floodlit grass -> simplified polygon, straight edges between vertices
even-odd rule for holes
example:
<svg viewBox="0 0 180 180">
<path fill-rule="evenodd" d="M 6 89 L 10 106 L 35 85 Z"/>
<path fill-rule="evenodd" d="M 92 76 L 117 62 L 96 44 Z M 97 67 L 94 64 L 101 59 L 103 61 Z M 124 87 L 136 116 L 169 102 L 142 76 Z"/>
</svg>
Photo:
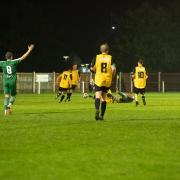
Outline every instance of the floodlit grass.
<svg viewBox="0 0 180 180">
<path fill-rule="evenodd" d="M 74 95 L 72 102 L 59 104 L 52 94 L 36 95 L 18 95 L 13 115 L 8 117 L 3 117 L 3 98 L 1 95 L 0 120 L 0 180 L 120 180 L 128 179 L 137 180 L 180 180 L 180 94 L 175 93 L 173 94 L 147 94 L 147 101 L 148 105 L 144 108 L 141 104 L 137 109 L 134 104 L 112 104 L 108 105 L 105 122 L 96 122 L 94 119 L 94 104 L 92 99 L 84 99 L 79 95 Z"/>
</svg>

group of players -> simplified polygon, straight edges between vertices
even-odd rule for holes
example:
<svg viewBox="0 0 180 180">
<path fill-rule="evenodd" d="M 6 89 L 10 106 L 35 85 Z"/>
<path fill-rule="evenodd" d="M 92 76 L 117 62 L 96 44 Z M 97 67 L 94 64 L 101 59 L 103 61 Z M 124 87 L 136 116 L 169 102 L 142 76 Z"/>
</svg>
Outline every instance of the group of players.
<svg viewBox="0 0 180 180">
<path fill-rule="evenodd" d="M 71 64 L 67 62 L 67 63 L 64 64 L 65 68 L 63 73 L 58 76 L 56 80 L 56 83 L 59 88 L 58 87 L 58 92 L 56 96 L 56 98 L 60 98 L 60 101 L 58 102 L 62 102 L 65 99 L 66 102 L 71 100 L 72 92 L 74 91 L 78 84 L 80 79 L 80 75 L 79 72 L 78 67 L 77 65 L 73 65 L 71 69 Z M 66 95 L 67 95 L 66 100 L 65 97 Z"/>
<path fill-rule="evenodd" d="M 106 109 L 106 103 L 107 93 L 111 86 L 112 80 L 116 73 L 116 68 L 111 55 L 109 55 L 109 45 L 105 43 L 100 46 L 100 50 L 101 54 L 97 55 L 92 62 L 91 67 L 92 72 L 96 73 L 95 74 L 95 119 L 98 120 L 104 120 L 104 117 Z M 134 86 L 134 90 L 136 106 L 140 105 L 139 104 L 138 97 L 139 92 L 142 96 L 142 100 L 144 105 L 146 105 L 145 93 L 146 83 L 148 76 L 146 70 L 146 69 L 143 65 L 143 60 L 139 59 L 138 62 L 137 66 L 134 71 L 132 75 L 132 78 Z"/>
<path fill-rule="evenodd" d="M 116 74 L 116 67 L 111 55 L 109 55 L 109 45 L 107 43 L 100 45 L 100 50 L 101 54 L 98 54 L 93 60 L 91 64 L 91 70 L 95 75 L 94 81 L 95 91 L 95 119 L 98 120 L 104 120 L 105 111 L 106 111 L 107 98 L 115 98 L 109 93 L 108 93 L 111 87 L 112 81 Z M 70 98 L 72 94 L 72 90 L 74 90 L 78 83 L 79 79 L 77 67 L 77 65 L 73 65 L 73 70 L 71 70 L 70 66 L 67 66 L 64 72 L 58 76 L 57 81 L 58 86 L 59 84 L 59 91 L 56 98 L 60 97 L 60 101 L 61 103 L 64 99 L 66 94 L 67 96 L 65 100 L 66 101 L 70 101 Z M 148 77 L 146 71 L 145 67 L 143 65 L 143 61 L 140 59 L 137 66 L 134 71 L 132 75 L 132 79 L 134 84 L 134 89 L 135 97 L 133 98 L 127 94 L 121 94 L 123 100 L 126 99 L 132 101 L 134 98 L 137 106 L 139 105 L 138 96 L 139 92 L 142 96 L 142 100 L 144 105 L 146 105 L 145 94 L 146 81 Z"/>
<path fill-rule="evenodd" d="M 100 51 L 101 53 L 96 56 L 93 60 L 91 64 L 91 70 L 95 75 L 94 81 L 95 85 L 95 120 L 104 120 L 104 116 L 106 111 L 106 103 L 107 93 L 111 86 L 112 81 L 116 74 L 116 67 L 111 55 L 109 55 L 109 45 L 107 43 L 100 45 Z M 27 52 L 24 55 L 17 59 L 13 59 L 13 53 L 7 52 L 5 56 L 6 61 L 0 61 L 0 66 L 3 72 L 3 88 L 5 97 L 4 98 L 4 115 L 8 115 L 12 113 L 12 105 L 14 104 L 16 96 L 16 84 L 17 78 L 16 74 L 17 70 L 17 66 L 22 60 L 26 59 L 34 48 L 32 43 L 28 48 Z M 63 73 L 58 76 L 56 82 L 59 87 L 59 90 L 56 98 L 61 97 L 59 102 L 66 101 L 70 101 L 72 94 L 73 90 L 75 89 L 78 84 L 80 78 L 78 69 L 76 64 L 72 67 L 67 63 Z M 133 79 L 135 97 L 134 98 L 137 106 L 139 105 L 138 96 L 139 92 L 142 96 L 142 100 L 144 105 L 146 105 L 145 93 L 146 83 L 148 78 L 146 70 L 143 65 L 143 61 L 140 59 L 137 66 L 134 71 L 132 75 L 132 81 Z"/>
</svg>

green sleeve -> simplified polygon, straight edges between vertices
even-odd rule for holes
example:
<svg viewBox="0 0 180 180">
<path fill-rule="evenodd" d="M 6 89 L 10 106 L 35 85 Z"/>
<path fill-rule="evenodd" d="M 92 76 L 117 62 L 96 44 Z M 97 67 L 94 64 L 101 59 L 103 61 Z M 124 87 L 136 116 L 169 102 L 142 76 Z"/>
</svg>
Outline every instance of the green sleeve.
<svg viewBox="0 0 180 180">
<path fill-rule="evenodd" d="M 4 62 L 6 61 L 0 61 L 0 67 L 2 67 Z"/>
<path fill-rule="evenodd" d="M 21 61 L 21 59 L 15 59 L 10 62 L 14 62 L 12 63 L 15 64 L 15 65 L 20 63 Z"/>
</svg>

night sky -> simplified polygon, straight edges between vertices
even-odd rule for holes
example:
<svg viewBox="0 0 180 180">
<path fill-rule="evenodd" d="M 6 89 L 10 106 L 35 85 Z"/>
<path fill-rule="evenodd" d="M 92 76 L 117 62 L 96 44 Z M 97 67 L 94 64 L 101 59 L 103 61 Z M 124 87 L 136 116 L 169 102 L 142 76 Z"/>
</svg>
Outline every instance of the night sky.
<svg viewBox="0 0 180 180">
<path fill-rule="evenodd" d="M 84 1 L 84 3 L 76 1 L 58 1 L 60 2 L 50 1 L 46 2 L 38 1 L 16 0 L 18 1 L 9 1 L 1 3 L 0 10 L 1 23 L 0 42 L 0 56 L 3 60 L 4 54 L 7 50 L 13 51 L 16 57 L 22 54 L 26 49 L 26 45 L 31 42 L 35 44 L 36 48 L 30 58 L 19 67 L 19 71 L 57 71 L 62 68 L 62 56 L 64 55 L 79 56 L 82 60 L 82 62 L 90 62 L 92 57 L 97 53 L 99 42 L 108 41 L 108 34 L 111 30 L 111 26 L 114 25 L 112 17 L 114 16 L 123 16 L 126 12 L 139 6 L 144 1 L 142 0 L 110 1 L 92 2 L 94 1 Z M 156 1 L 151 0 L 152 4 L 157 5 Z"/>
</svg>

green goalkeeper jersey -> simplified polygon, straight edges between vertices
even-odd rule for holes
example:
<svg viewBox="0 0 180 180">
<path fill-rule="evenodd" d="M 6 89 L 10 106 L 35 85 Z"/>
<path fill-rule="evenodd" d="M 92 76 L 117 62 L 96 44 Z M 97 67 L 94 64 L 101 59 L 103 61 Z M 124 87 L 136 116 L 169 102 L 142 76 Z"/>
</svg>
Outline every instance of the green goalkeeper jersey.
<svg viewBox="0 0 180 180">
<path fill-rule="evenodd" d="M 3 74 L 3 80 L 6 81 L 12 80 L 16 79 L 17 67 L 17 66 L 21 61 L 21 59 L 16 59 L 14 60 L 0 61 L 0 67 L 2 68 Z"/>
</svg>

